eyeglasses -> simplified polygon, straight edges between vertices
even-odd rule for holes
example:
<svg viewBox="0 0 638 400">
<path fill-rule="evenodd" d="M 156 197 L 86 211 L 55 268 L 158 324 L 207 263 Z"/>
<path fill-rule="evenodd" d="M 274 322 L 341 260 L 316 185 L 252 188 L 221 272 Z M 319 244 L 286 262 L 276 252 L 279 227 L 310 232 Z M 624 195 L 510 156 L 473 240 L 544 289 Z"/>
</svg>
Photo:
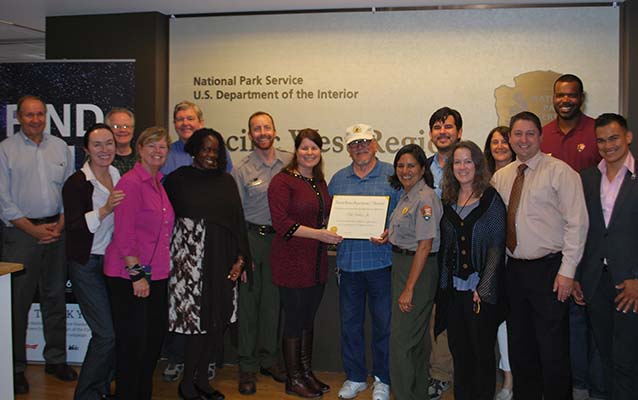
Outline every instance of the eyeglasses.
<svg viewBox="0 0 638 400">
<path fill-rule="evenodd" d="M 359 139 L 353 141 L 348 144 L 348 147 L 353 148 L 354 148 L 360 145 L 366 147 L 373 141 L 370 139 Z"/>
<path fill-rule="evenodd" d="M 134 125 L 125 125 L 127 124 L 122 125 L 116 124 L 114 124 L 110 126 L 114 129 L 133 129 L 134 127 Z"/>
<path fill-rule="evenodd" d="M 173 121 L 176 123 L 182 123 L 186 121 L 190 122 L 194 122 L 198 120 L 198 118 L 191 116 L 187 116 L 189 117 L 185 117 L 177 118 Z"/>
</svg>

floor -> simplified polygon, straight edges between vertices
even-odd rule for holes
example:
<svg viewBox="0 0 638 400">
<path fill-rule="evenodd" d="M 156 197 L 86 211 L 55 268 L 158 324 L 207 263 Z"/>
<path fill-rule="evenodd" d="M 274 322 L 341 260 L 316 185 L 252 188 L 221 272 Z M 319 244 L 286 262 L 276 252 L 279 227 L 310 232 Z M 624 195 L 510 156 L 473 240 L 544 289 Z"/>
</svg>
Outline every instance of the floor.
<svg viewBox="0 0 638 400">
<path fill-rule="evenodd" d="M 282 384 L 276 382 L 270 378 L 259 375 L 257 385 L 257 394 L 253 396 L 242 396 L 237 391 L 237 367 L 233 365 L 227 365 L 222 369 L 218 369 L 217 376 L 213 382 L 213 386 L 225 394 L 227 400 L 240 399 L 244 400 L 257 399 L 272 400 L 279 399 L 293 399 L 297 397 L 286 395 Z M 15 400 L 49 400 L 72 399 L 75 386 L 75 382 L 62 382 L 44 373 L 44 365 L 29 365 L 26 375 L 30 385 L 30 392 L 25 395 L 17 395 Z M 168 383 L 161 380 L 161 372 L 165 366 L 165 362 L 160 362 L 155 373 L 153 398 L 158 400 L 177 399 L 177 382 Z M 337 392 L 345 378 L 344 373 L 320 372 L 315 375 L 332 387 L 331 391 L 322 397 L 327 400 L 338 399 Z M 370 399 L 372 395 L 372 389 L 370 388 L 359 394 L 358 399 Z M 450 390 L 444 393 L 442 400 L 450 400 L 454 398 Z"/>
</svg>

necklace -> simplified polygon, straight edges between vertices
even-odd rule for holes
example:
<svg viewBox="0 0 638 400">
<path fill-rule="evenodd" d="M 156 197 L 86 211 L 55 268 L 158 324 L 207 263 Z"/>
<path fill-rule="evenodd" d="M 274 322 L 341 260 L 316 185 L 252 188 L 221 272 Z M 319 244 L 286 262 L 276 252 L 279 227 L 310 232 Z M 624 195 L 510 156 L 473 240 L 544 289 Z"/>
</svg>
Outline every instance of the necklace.
<svg viewBox="0 0 638 400">
<path fill-rule="evenodd" d="M 462 214 L 463 209 L 465 208 L 470 200 L 471 199 L 472 199 L 474 192 L 472 191 L 469 197 L 468 197 L 463 205 L 457 213 L 460 217 Z M 457 206 L 458 208 L 458 204 L 457 202 Z"/>
</svg>

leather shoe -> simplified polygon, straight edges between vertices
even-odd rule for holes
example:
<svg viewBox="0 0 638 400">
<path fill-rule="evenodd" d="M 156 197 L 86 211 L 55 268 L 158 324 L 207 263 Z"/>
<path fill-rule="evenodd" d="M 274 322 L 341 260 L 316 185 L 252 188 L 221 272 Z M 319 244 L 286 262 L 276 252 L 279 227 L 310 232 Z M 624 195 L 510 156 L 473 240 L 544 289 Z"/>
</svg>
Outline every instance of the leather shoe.
<svg viewBox="0 0 638 400">
<path fill-rule="evenodd" d="M 208 389 L 213 391 L 209 392 L 201 388 L 196 384 L 195 383 L 195 388 L 198 392 L 201 398 L 203 398 L 209 400 L 225 400 L 225 396 L 219 391 L 211 387 L 211 388 Z"/>
<path fill-rule="evenodd" d="M 265 368 L 261 367 L 259 372 L 263 375 L 272 377 L 274 380 L 280 383 L 284 383 L 286 380 L 286 376 L 285 372 L 281 370 L 277 364 L 276 363 L 271 366 L 272 367 Z"/>
<path fill-rule="evenodd" d="M 65 381 L 73 381 L 77 380 L 78 375 L 76 371 L 67 364 L 65 363 L 59 364 L 45 364 L 45 373 L 53 375 L 60 380 Z"/>
<path fill-rule="evenodd" d="M 14 394 L 25 394 L 29 392 L 29 385 L 24 374 L 24 372 L 19 372 L 14 374 Z"/>
<path fill-rule="evenodd" d="M 256 393 L 256 387 L 255 380 L 256 382 L 256 377 L 254 372 L 249 372 L 239 371 L 239 379 L 238 390 L 240 394 L 245 395 L 250 395 Z"/>
</svg>

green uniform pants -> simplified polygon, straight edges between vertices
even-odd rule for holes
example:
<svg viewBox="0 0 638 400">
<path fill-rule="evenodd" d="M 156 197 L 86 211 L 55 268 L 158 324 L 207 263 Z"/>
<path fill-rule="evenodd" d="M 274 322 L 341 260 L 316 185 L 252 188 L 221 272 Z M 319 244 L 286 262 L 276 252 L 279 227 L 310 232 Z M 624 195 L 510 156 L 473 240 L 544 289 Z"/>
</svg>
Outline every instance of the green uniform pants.
<svg viewBox="0 0 638 400">
<path fill-rule="evenodd" d="M 415 285 L 412 302 L 414 308 L 409 312 L 401 312 L 398 306 L 398 299 L 404 289 L 410 270 L 413 257 L 408 255 L 394 254 L 392 270 L 392 310 L 390 344 L 390 372 L 392 389 L 396 400 L 420 400 L 428 398 L 428 370 L 431 347 L 427 336 L 434 299 L 438 282 L 439 275 L 436 256 L 432 255 L 428 256 L 425 266 Z"/>
<path fill-rule="evenodd" d="M 279 290 L 272 282 L 270 259 L 271 242 L 274 234 L 261 235 L 256 231 L 248 229 L 249 244 L 255 268 L 253 275 L 253 286 L 251 290 L 249 283 L 240 283 L 239 290 L 238 329 L 238 353 L 240 370 L 246 372 L 257 372 L 260 366 L 268 369 L 278 361 L 278 331 L 280 311 L 280 305 Z"/>
</svg>

